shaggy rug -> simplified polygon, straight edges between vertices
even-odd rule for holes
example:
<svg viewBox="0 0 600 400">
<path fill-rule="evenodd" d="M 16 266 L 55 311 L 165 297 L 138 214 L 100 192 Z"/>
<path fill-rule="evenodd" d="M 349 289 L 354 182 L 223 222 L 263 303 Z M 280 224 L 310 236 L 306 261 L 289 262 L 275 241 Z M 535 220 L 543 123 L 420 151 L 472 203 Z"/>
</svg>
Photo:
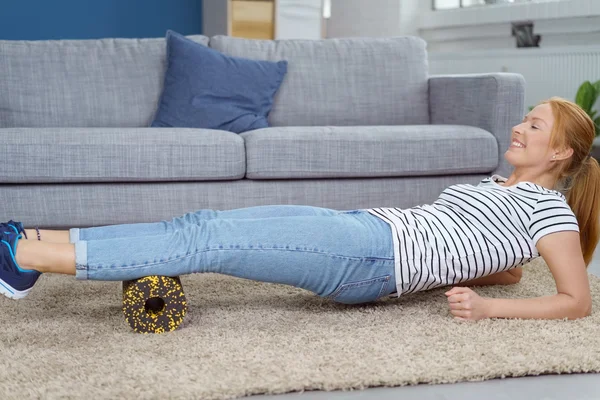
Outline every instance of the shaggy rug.
<svg viewBox="0 0 600 400">
<path fill-rule="evenodd" d="M 121 313 L 121 282 L 77 281 L 71 276 L 43 275 L 30 295 L 21 301 L 0 297 L 0 399 L 42 398 L 199 399 L 229 399 L 254 394 L 272 394 L 296 391 L 361 389 L 369 387 L 478 381 L 502 377 L 555 373 L 600 372 L 600 312 L 600 278 L 590 275 L 595 307 L 592 316 L 577 320 L 516 320 L 500 319 L 465 322 L 454 320 L 449 312 L 443 288 L 399 298 L 387 298 L 371 305 L 343 305 L 324 300 L 304 290 L 282 285 L 261 283 L 213 274 L 181 276 L 189 304 L 189 312 L 182 326 L 176 331 L 160 335 L 134 334 Z M 509 286 L 478 287 L 473 289 L 482 296 L 520 298 L 555 294 L 554 281 L 542 259 L 525 266 L 521 283 Z"/>
</svg>

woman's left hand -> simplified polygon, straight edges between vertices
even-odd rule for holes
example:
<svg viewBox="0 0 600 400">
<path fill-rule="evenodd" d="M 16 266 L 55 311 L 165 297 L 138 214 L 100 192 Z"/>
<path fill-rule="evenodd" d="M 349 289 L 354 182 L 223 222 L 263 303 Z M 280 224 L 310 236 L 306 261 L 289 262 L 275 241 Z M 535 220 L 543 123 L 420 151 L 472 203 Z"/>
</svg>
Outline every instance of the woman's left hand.
<svg viewBox="0 0 600 400">
<path fill-rule="evenodd" d="M 459 320 L 472 320 L 474 321 L 487 318 L 488 304 L 487 300 L 476 293 L 468 287 L 454 287 L 445 293 L 449 302 L 450 312 Z"/>
</svg>

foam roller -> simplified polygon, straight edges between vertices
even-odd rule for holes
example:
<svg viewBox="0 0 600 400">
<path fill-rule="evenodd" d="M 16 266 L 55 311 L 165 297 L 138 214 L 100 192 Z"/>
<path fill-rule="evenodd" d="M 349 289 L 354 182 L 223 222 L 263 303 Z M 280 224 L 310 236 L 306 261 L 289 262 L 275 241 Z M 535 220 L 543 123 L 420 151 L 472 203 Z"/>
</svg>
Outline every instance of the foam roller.
<svg viewBox="0 0 600 400">
<path fill-rule="evenodd" d="M 179 277 L 157 276 L 149 276 L 123 282 L 123 312 L 127 321 L 134 332 L 147 334 L 152 333 L 163 333 L 175 330 L 182 323 L 187 312 L 187 304 L 185 294 Z"/>
</svg>

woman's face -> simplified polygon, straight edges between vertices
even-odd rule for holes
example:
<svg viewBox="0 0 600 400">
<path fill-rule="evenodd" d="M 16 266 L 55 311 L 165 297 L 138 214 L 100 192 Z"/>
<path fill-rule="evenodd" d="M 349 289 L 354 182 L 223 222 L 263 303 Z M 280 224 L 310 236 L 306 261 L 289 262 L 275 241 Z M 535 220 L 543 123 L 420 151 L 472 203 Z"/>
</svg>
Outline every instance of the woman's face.
<svg viewBox="0 0 600 400">
<path fill-rule="evenodd" d="M 551 133 L 554 121 L 551 106 L 548 104 L 542 104 L 537 106 L 525 116 L 522 122 L 512 128 L 511 143 L 504 156 L 509 163 L 515 167 L 540 167 L 545 170 L 549 165 L 552 159 L 553 151 L 549 146 Z"/>
</svg>

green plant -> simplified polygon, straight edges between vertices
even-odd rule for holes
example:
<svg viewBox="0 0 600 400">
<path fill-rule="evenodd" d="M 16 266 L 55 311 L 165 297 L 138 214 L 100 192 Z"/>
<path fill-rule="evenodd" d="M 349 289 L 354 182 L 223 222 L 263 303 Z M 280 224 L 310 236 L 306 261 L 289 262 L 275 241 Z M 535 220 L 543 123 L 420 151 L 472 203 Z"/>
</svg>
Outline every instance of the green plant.
<svg viewBox="0 0 600 400">
<path fill-rule="evenodd" d="M 596 136 L 600 136 L 600 116 L 596 118 L 597 110 L 592 110 L 597 99 L 600 95 L 600 80 L 599 80 L 592 84 L 590 81 L 585 81 L 579 88 L 576 95 L 576 103 L 585 110 L 594 122 L 596 130 Z"/>
<path fill-rule="evenodd" d="M 579 105 L 588 114 L 595 124 L 595 132 L 596 136 L 600 136 L 600 116 L 596 117 L 597 111 L 593 109 L 597 99 L 600 97 L 600 79 L 594 83 L 587 81 L 580 85 L 576 94 L 575 103 Z M 528 108 L 530 112 L 535 106 L 532 106 Z"/>
</svg>

